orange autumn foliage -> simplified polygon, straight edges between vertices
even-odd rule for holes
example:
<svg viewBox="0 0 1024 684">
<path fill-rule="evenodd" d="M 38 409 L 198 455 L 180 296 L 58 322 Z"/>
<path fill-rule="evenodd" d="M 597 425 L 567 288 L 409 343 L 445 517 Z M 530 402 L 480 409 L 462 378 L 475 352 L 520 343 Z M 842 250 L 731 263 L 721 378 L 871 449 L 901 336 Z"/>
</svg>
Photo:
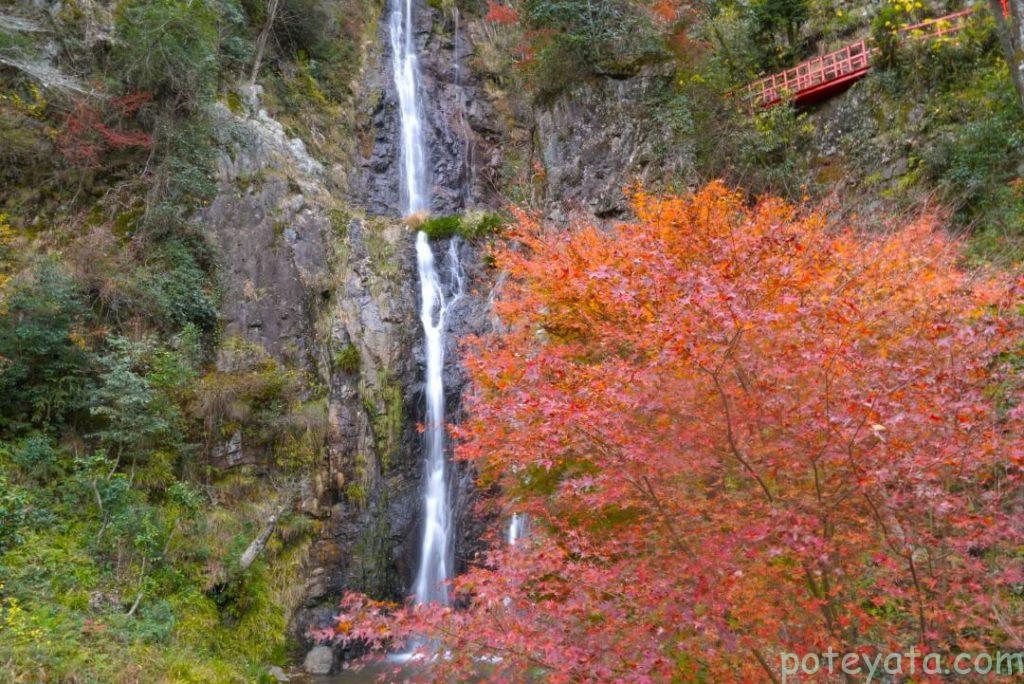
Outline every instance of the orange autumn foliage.
<svg viewBox="0 0 1024 684">
<path fill-rule="evenodd" d="M 476 463 L 485 482 L 501 484 L 500 510 L 529 514 L 531 535 L 511 549 L 497 541 L 487 558 L 453 583 L 465 606 L 458 610 L 420 609 L 391 618 L 391 635 L 428 634 L 449 656 L 434 663 L 431 678 L 469 676 L 485 663 L 488 676 L 515 682 L 531 671 L 552 682 L 663 681 L 756 682 L 777 675 L 780 652 L 893 651 L 914 645 L 923 653 L 1024 648 L 1021 608 L 1021 427 L 1016 360 L 1021 348 L 1021 283 L 1007 275 L 974 273 L 961 269 L 962 248 L 926 218 L 876 237 L 827 228 L 826 217 L 768 199 L 752 206 L 717 182 L 689 197 L 635 196 L 636 221 L 610 230 L 585 224 L 557 231 L 522 216 L 513 243 L 495 255 L 509 278 L 495 307 L 506 329 L 470 343 L 467 363 L 473 382 L 467 420 L 457 429 L 459 457 Z"/>
</svg>

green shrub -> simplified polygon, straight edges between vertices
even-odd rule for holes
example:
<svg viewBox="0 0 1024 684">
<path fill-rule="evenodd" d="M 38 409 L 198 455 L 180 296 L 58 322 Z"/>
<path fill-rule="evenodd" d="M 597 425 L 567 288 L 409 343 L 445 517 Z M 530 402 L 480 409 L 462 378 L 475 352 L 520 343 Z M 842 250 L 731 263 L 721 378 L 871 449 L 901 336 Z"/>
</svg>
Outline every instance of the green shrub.
<svg viewBox="0 0 1024 684">
<path fill-rule="evenodd" d="M 128 634 L 128 638 L 146 643 L 164 643 L 172 636 L 176 620 L 171 606 L 168 601 L 162 599 L 148 602 L 143 606 L 134 619 L 129 621 L 130 630 Z"/>
<path fill-rule="evenodd" d="M 27 524 L 29 499 L 27 490 L 9 483 L 6 475 L 0 470 L 0 556 L 8 548 L 22 541 L 22 528 Z"/>
<path fill-rule="evenodd" d="M 473 210 L 462 216 L 457 215 L 434 217 L 428 219 L 419 226 L 419 230 L 424 231 L 431 240 L 450 238 L 457 235 L 467 239 L 483 239 L 500 233 L 505 224 L 504 218 L 495 213 Z"/>
<path fill-rule="evenodd" d="M 144 218 L 144 227 L 151 233 L 158 235 L 174 234 L 180 231 L 185 222 L 185 215 L 192 209 L 214 196 L 217 187 L 213 172 L 218 144 L 217 132 L 210 119 L 202 114 L 196 114 L 188 118 L 162 116 L 157 120 L 154 130 L 155 143 L 154 196 Z"/>
<path fill-rule="evenodd" d="M 506 223 L 505 219 L 499 214 L 491 212 L 477 211 L 469 211 L 462 218 L 459 233 L 462 237 L 469 239 L 482 239 L 498 235 L 503 231 Z"/>
<path fill-rule="evenodd" d="M 770 192 L 791 197 L 796 196 L 796 188 L 806 176 L 806 160 L 802 153 L 809 147 L 814 131 L 813 124 L 809 122 L 807 114 L 799 112 L 790 104 L 784 104 L 756 113 L 737 133 L 739 137 L 737 165 L 737 172 L 748 179 L 747 185 L 749 190 L 756 193 Z"/>
<path fill-rule="evenodd" d="M 535 56 L 531 73 L 540 99 L 550 99 L 577 82 L 599 73 L 622 74 L 632 73 L 642 60 L 664 57 L 666 53 L 660 37 L 645 14 L 632 4 L 623 0 L 526 0 L 522 7 L 522 17 L 527 27 L 533 30 Z"/>
<path fill-rule="evenodd" d="M 151 262 L 136 275 L 147 309 L 142 312 L 158 328 L 171 334 L 190 326 L 204 334 L 212 334 L 219 318 L 212 274 L 213 266 L 209 248 L 203 240 L 197 236 L 186 238 L 169 239 L 154 248 Z"/>
<path fill-rule="evenodd" d="M 334 365 L 337 370 L 344 373 L 354 373 L 358 371 L 360 367 L 360 356 L 358 348 L 354 344 L 349 343 L 336 352 L 334 359 Z"/>
<path fill-rule="evenodd" d="M 90 412 L 96 423 L 90 436 L 103 448 L 112 454 L 129 459 L 132 465 L 148 465 L 157 449 L 167 449 L 179 445 L 181 417 L 177 406 L 163 397 L 153 386 L 149 376 L 149 360 L 152 354 L 148 345 L 132 342 L 124 338 L 112 337 L 107 339 L 110 351 L 101 357 L 100 364 L 103 368 L 96 386 L 90 394 Z M 155 460 L 164 461 L 158 454 Z"/>
<path fill-rule="evenodd" d="M 419 230 L 423 231 L 431 240 L 446 239 L 460 233 L 462 226 L 461 217 L 452 215 L 454 216 L 442 216 L 429 218 L 419 226 Z"/>
<path fill-rule="evenodd" d="M 273 27 L 273 34 L 280 47 L 293 55 L 302 52 L 314 59 L 322 58 L 332 48 L 329 44 L 336 39 L 339 29 L 338 21 L 329 8 L 329 4 L 318 0 L 281 0 Z"/>
<path fill-rule="evenodd" d="M 919 10 L 909 11 L 897 3 L 883 6 L 874 20 L 872 27 L 874 41 L 879 47 L 878 65 L 885 67 L 883 73 L 890 77 L 888 89 L 892 96 L 906 100 L 910 94 L 925 97 L 936 96 L 962 83 L 974 80 L 979 69 L 984 70 L 999 53 L 995 25 L 989 13 L 977 13 L 969 19 L 963 30 L 939 38 L 917 39 L 898 33 L 898 28 L 915 21 L 920 17 Z"/>
<path fill-rule="evenodd" d="M 801 28 L 810 16 L 810 8 L 807 0 L 753 0 L 749 7 L 754 43 L 761 53 L 760 66 L 767 68 L 780 68 L 801 56 Z M 781 38 L 785 41 L 784 46 L 780 44 Z"/>
<path fill-rule="evenodd" d="M 1004 64 L 997 62 L 977 63 L 969 77 L 950 81 L 948 89 L 940 98 L 928 140 L 920 149 L 920 167 L 922 178 L 939 187 L 956 210 L 953 219 L 961 225 L 972 227 L 972 250 L 982 258 L 1010 264 L 1020 262 L 1024 256 L 1024 186 L 1019 179 L 1024 160 L 1024 120 L 1015 91 L 1006 76 Z"/>
<path fill-rule="evenodd" d="M 176 106 L 194 109 L 212 97 L 217 77 L 219 44 L 218 13 L 207 0 L 129 0 L 120 7 L 116 22 L 117 39 L 114 56 L 127 90 L 151 92 L 157 99 Z"/>
<path fill-rule="evenodd" d="M 255 48 L 251 37 L 254 33 L 253 23 L 245 7 L 237 0 L 211 0 L 215 6 L 220 19 L 219 23 L 220 43 L 220 61 L 226 68 L 238 71 L 244 71 L 249 69 L 252 63 Z"/>
<path fill-rule="evenodd" d="M 331 99 L 338 100 L 348 92 L 348 85 L 358 68 L 359 60 L 358 49 L 359 37 L 353 33 L 366 9 L 358 3 L 347 3 L 340 11 L 344 20 L 343 24 L 335 4 L 319 0 L 281 0 L 274 26 L 274 37 L 282 50 L 302 65 Z"/>
<path fill-rule="evenodd" d="M 87 310 L 82 295 L 70 277 L 50 261 L 42 261 L 28 274 L 16 280 L 7 295 L 3 312 L 0 316 L 0 396 L 17 400 L 0 402 L 0 428 L 47 427 L 60 424 L 70 412 L 80 407 L 91 358 L 76 332 Z"/>
<path fill-rule="evenodd" d="M 60 474 L 58 469 L 59 463 L 58 454 L 49 438 L 41 432 L 31 432 L 10 447 L 9 452 L 11 461 L 26 478 L 38 483 L 44 483 Z"/>
<path fill-rule="evenodd" d="M 882 66 L 892 66 L 896 61 L 899 44 L 899 27 L 905 23 L 906 14 L 900 3 L 886 2 L 878 10 L 872 22 L 871 29 L 873 43 L 878 50 L 878 63 Z"/>
</svg>

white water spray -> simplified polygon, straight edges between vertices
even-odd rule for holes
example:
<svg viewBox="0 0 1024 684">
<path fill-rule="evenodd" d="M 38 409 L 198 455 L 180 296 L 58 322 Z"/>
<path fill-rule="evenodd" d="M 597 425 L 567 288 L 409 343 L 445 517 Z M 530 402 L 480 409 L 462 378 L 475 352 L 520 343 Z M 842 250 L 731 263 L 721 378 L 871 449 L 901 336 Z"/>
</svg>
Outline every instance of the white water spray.
<svg viewBox="0 0 1024 684">
<path fill-rule="evenodd" d="M 413 36 L 412 0 L 391 0 L 390 30 L 393 76 L 399 102 L 401 138 L 401 171 L 404 184 L 404 207 L 408 215 L 429 209 L 429 199 L 427 193 L 425 150 L 423 141 L 421 113 L 418 98 L 419 75 L 418 62 Z"/>
<path fill-rule="evenodd" d="M 450 307 L 462 295 L 463 289 L 456 239 L 450 240 L 448 260 L 451 269 L 452 297 L 448 302 L 435 266 L 435 260 L 426 233 L 417 233 L 416 248 L 421 299 L 420 315 L 425 337 L 426 374 L 425 381 L 426 409 L 424 444 L 423 532 L 418 571 L 413 587 L 417 603 L 448 603 L 446 580 L 450 578 L 453 563 L 451 507 L 445 457 L 445 396 L 443 378 L 446 317 Z M 419 101 L 419 69 L 413 35 L 412 0 L 391 0 L 390 30 L 394 79 L 399 102 L 401 135 L 401 165 L 404 184 L 404 210 L 409 214 L 427 210 L 430 205 L 427 187 L 426 158 Z"/>
</svg>

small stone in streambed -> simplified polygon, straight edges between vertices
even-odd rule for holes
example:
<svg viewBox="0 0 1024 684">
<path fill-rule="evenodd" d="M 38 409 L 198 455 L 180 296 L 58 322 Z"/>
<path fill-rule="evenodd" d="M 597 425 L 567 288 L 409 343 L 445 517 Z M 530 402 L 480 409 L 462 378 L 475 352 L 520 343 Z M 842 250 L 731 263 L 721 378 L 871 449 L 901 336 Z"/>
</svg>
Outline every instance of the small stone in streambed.
<svg viewBox="0 0 1024 684">
<path fill-rule="evenodd" d="M 309 674 L 329 674 L 333 668 L 334 660 L 334 654 L 331 647 L 321 645 L 313 648 L 308 652 L 304 660 L 303 669 Z"/>
<path fill-rule="evenodd" d="M 290 678 L 280 666 L 272 666 L 267 669 L 267 675 L 276 682 L 288 682 Z"/>
</svg>

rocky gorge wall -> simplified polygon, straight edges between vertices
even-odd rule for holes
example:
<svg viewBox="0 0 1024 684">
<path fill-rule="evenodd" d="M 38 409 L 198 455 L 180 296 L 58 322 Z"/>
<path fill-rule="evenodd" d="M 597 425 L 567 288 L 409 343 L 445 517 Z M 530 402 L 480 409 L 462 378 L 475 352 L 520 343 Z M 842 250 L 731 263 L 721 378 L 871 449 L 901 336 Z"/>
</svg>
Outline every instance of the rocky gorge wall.
<svg viewBox="0 0 1024 684">
<path fill-rule="evenodd" d="M 307 630 L 327 624 L 343 589 L 394 599 L 403 599 L 415 571 L 420 513 L 421 443 L 415 427 L 423 417 L 423 351 L 417 301 L 414 234 L 398 217 L 397 114 L 384 22 L 377 22 L 377 40 L 370 45 L 355 98 L 368 106 L 357 114 L 360 142 L 369 141 L 359 159 L 327 160 L 347 166 L 341 174 L 325 172 L 323 163 L 312 158 L 301 140 L 292 137 L 258 105 L 240 116 L 223 108 L 217 113 L 225 126 L 239 127 L 243 142 L 222 156 L 218 171 L 219 193 L 197 218 L 216 240 L 221 259 L 223 333 L 258 345 L 308 379 L 309 393 L 326 397 L 328 426 L 322 457 L 302 482 L 298 507 L 318 522 L 319 532 L 310 547 L 304 573 L 306 580 L 293 620 L 293 634 L 300 643 L 308 643 Z M 489 143 L 468 127 L 462 107 L 473 87 L 457 66 L 460 45 L 453 27 L 426 6 L 418 13 L 427 87 L 440 95 L 428 109 L 435 214 L 452 214 L 484 202 L 472 186 L 474 152 Z M 463 378 L 457 363 L 457 338 L 486 330 L 486 280 L 479 247 L 462 241 L 457 244 L 470 292 L 451 310 L 445 374 L 450 416 L 457 416 Z M 454 553 L 462 564 L 474 553 L 474 524 L 469 517 L 472 474 L 461 468 L 454 474 L 459 536 Z M 227 466 L 248 461 L 244 431 L 222 449 L 235 455 Z M 448 243 L 435 244 L 441 271 L 447 268 Z M 351 188 L 339 188 L 333 178 L 351 178 Z"/>
<path fill-rule="evenodd" d="M 308 378 L 308 393 L 326 398 L 328 424 L 322 457 L 302 481 L 298 507 L 318 524 L 303 570 L 305 581 L 291 622 L 295 640 L 309 648 L 308 629 L 328 624 L 341 592 L 350 589 L 389 599 L 403 599 L 416 569 L 423 466 L 417 423 L 423 422 L 423 339 L 419 320 L 413 232 L 399 215 L 398 116 L 383 7 L 377 6 L 363 55 L 363 67 L 353 88 L 355 152 L 350 158 L 318 160 L 257 104 L 243 113 L 219 112 L 225 124 L 242 128 L 244 142 L 223 155 L 218 169 L 219 194 L 199 216 L 220 247 L 224 334 L 255 343 Z M 666 133 L 646 120 L 642 102 L 655 95 L 666 75 L 648 70 L 633 78 L 605 79 L 585 85 L 542 107 L 525 103 L 489 75 L 473 69 L 477 25 L 417 1 L 417 39 L 423 75 L 427 148 L 431 167 L 432 214 L 456 214 L 469 209 L 503 207 L 505 153 L 525 141 L 530 163 L 544 168 L 538 200 L 555 221 L 579 211 L 607 219 L 625 215 L 628 209 L 622 187 L 635 180 L 680 172 L 687 164 L 685 149 L 665 159 L 655 148 Z M 458 340 L 466 335 L 486 332 L 492 324 L 488 301 L 497 275 L 483 263 L 484 246 L 455 237 L 468 292 L 452 309 L 446 344 L 447 415 L 457 422 L 465 379 L 458 362 Z M 473 472 L 462 464 L 453 468 L 457 571 L 478 553 L 484 526 L 496 523 L 474 514 Z M 433 244 L 441 273 L 448 269 L 448 239 Z M 320 670 L 337 663 L 340 653 L 312 665 Z M 234 450 L 246 451 L 243 431 Z"/>
<path fill-rule="evenodd" d="M 445 13 L 424 2 L 416 2 L 414 12 L 415 32 L 413 37 L 417 47 L 421 77 L 425 143 L 429 162 L 431 213 L 435 215 L 452 215 L 473 207 L 495 207 L 499 203 L 498 188 L 486 181 L 496 176 L 501 136 L 489 123 L 490 104 L 481 79 L 472 69 L 472 38 L 457 8 Z M 370 54 L 364 80 L 361 84 L 356 129 L 359 171 L 351 192 L 351 200 L 372 214 L 398 215 L 400 201 L 398 103 L 390 67 L 390 48 L 387 24 L 382 21 L 378 30 L 378 49 Z"/>
</svg>

